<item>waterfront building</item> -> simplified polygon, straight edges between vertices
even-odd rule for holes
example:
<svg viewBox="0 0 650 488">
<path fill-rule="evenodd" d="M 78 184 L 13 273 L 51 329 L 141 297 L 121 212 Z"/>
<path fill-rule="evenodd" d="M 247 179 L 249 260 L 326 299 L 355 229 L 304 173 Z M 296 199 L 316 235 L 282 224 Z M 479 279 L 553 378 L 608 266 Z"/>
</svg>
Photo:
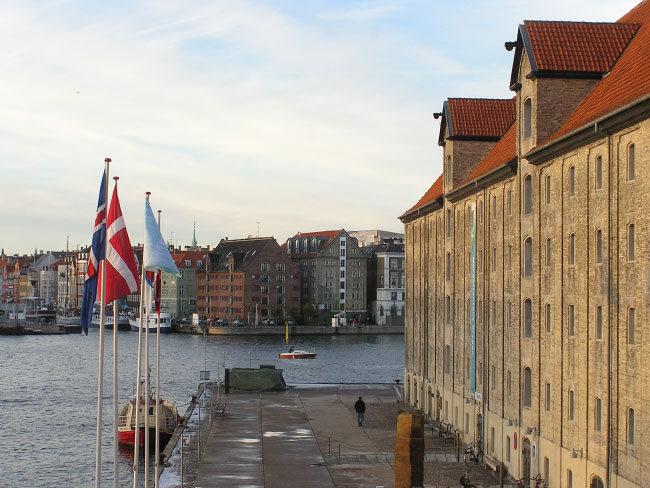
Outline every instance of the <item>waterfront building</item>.
<svg viewBox="0 0 650 488">
<path fill-rule="evenodd" d="M 404 267 L 404 243 L 395 243 L 392 241 L 364 247 L 363 251 L 368 257 L 368 302 L 370 306 L 370 317 L 372 322 L 378 325 L 395 325 L 404 326 L 405 294 Z"/>
<path fill-rule="evenodd" d="M 197 312 L 208 318 L 217 319 L 227 319 L 231 324 L 236 318 L 248 324 L 257 325 L 256 320 L 260 322 L 269 318 L 283 319 L 298 316 L 300 312 L 300 279 L 298 269 L 282 250 L 273 237 L 262 237 L 234 240 L 222 239 L 214 251 L 209 253 L 203 268 L 197 272 Z"/>
<path fill-rule="evenodd" d="M 512 100 L 451 99 L 443 104 L 439 143 L 443 150 L 443 172 L 423 197 L 400 217 L 405 224 L 406 248 L 405 399 L 432 417 L 454 424 L 465 442 L 480 440 L 486 455 L 503 464 L 511 476 L 528 478 L 540 472 L 549 487 L 647 486 L 650 465 L 643 461 L 650 452 L 650 443 L 642 436 L 648 426 L 647 360 L 650 346 L 645 325 L 650 312 L 646 286 L 650 280 L 649 229 L 646 209 L 650 194 L 650 2 L 643 2 L 615 23 L 525 21 L 518 29 L 516 41 L 505 43 L 515 53 L 509 85 L 515 95 Z"/>
<path fill-rule="evenodd" d="M 338 315 L 350 323 L 366 323 L 368 315 L 367 304 L 367 257 L 358 245 L 357 240 L 351 237 L 345 230 L 339 230 L 299 233 L 288 239 L 282 247 L 300 270 L 302 283 L 300 301 L 303 313 L 307 305 L 315 317 L 318 325 L 330 325 L 332 316 Z"/>
<path fill-rule="evenodd" d="M 191 251 L 173 252 L 172 257 L 180 273 L 180 277 L 163 272 L 161 278 L 162 283 L 161 294 L 162 307 L 171 314 L 171 318 L 190 318 L 196 310 L 196 274 L 198 269 L 202 267 L 207 255 L 207 252 L 196 250 Z"/>
</svg>

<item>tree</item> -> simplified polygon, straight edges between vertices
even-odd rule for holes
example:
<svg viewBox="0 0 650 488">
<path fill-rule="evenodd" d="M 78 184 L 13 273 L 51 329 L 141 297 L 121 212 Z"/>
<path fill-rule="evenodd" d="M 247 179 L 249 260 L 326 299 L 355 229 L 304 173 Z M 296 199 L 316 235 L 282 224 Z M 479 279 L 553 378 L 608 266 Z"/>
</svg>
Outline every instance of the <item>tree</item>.
<svg viewBox="0 0 650 488">
<path fill-rule="evenodd" d="M 272 316 L 275 320 L 277 326 L 277 319 L 279 315 L 280 311 L 280 308 L 277 306 L 272 306 L 270 310 L 271 317 Z"/>
<path fill-rule="evenodd" d="M 299 318 L 300 314 L 300 309 L 296 306 L 291 306 L 288 310 L 288 314 L 293 320 L 297 322 Z"/>
<path fill-rule="evenodd" d="M 305 318 L 305 322 L 309 324 L 311 321 L 314 314 L 314 310 L 313 306 L 309 303 L 307 303 L 302 307 L 303 315 Z"/>
</svg>

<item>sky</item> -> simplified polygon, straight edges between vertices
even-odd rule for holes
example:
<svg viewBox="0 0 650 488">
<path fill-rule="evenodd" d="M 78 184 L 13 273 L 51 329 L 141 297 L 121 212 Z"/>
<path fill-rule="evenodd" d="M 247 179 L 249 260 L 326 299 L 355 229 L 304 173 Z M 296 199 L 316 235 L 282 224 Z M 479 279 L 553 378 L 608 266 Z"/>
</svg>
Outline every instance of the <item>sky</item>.
<svg viewBox="0 0 650 488">
<path fill-rule="evenodd" d="M 504 50 L 505 41 L 514 41 L 522 20 L 616 21 L 639 2 L 626 0 L 466 1 L 229 1 L 1 1 L 0 34 L 0 245 L 8 255 L 42 250 L 78 249 L 90 243 L 104 158 L 111 158 L 110 177 L 119 176 L 118 193 L 132 244 L 143 241 L 145 191 L 151 192 L 152 209 L 161 209 L 163 238 L 178 246 L 190 245 L 195 221 L 198 244 L 214 246 L 224 237 L 274 236 L 280 244 L 300 231 L 377 229 L 404 232 L 398 216 L 417 202 L 441 172 L 442 149 L 437 144 L 439 121 L 432 118 L 448 97 L 512 98 L 508 85 L 514 52 Z"/>
</svg>

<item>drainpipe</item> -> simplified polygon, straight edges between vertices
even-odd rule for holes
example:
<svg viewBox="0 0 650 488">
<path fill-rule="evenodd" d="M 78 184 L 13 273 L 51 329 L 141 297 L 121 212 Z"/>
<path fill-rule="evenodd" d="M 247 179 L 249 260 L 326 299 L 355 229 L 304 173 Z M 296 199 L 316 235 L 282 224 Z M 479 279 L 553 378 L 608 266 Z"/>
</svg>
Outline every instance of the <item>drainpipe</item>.
<svg viewBox="0 0 650 488">
<path fill-rule="evenodd" d="M 611 440 L 612 417 L 611 412 L 612 403 L 611 399 L 612 393 L 611 368 L 612 360 L 611 300 L 612 262 L 612 254 L 611 250 L 612 246 L 611 211 L 612 189 L 612 165 L 613 153 L 612 155 L 611 133 L 598 127 L 598 121 L 594 125 L 594 131 L 606 137 L 607 141 L 608 173 L 608 239 L 609 243 L 608 248 L 608 275 L 607 286 L 608 308 L 608 336 L 607 359 L 607 421 L 606 474 L 605 487 L 611 488 L 611 479 L 610 475 L 611 467 Z"/>
</svg>

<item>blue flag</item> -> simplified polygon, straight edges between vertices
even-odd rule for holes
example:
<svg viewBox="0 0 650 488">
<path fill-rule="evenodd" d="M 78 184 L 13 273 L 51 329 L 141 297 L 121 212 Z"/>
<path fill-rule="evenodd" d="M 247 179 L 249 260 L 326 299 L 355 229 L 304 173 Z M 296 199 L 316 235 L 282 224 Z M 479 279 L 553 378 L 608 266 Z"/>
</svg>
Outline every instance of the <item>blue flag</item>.
<svg viewBox="0 0 650 488">
<path fill-rule="evenodd" d="M 155 271 L 159 269 L 173 275 L 181 276 L 172 258 L 161 234 L 148 201 L 147 200 L 145 210 L 145 228 L 143 258 L 143 264 L 145 271 Z"/>
<path fill-rule="evenodd" d="M 106 220 L 107 210 L 105 188 L 105 179 L 106 175 L 104 171 L 102 179 L 99 195 L 92 242 L 88 260 L 80 320 L 83 331 L 87 335 L 89 326 L 91 322 L 94 304 L 96 300 L 98 284 L 99 270 L 101 263 L 104 259 L 106 231 Z"/>
</svg>

